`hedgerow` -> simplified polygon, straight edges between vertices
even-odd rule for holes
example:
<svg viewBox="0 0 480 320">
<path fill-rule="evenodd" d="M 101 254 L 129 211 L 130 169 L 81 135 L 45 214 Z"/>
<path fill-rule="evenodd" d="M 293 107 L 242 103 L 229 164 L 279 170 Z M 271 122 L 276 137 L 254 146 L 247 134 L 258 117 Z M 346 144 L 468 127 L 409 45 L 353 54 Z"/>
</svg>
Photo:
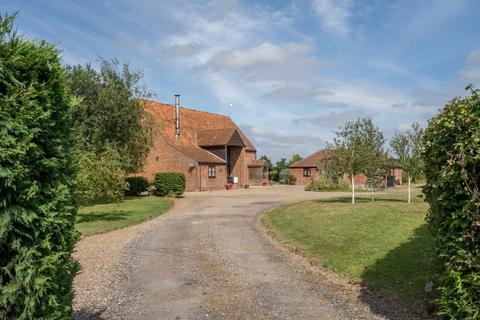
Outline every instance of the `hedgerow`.
<svg viewBox="0 0 480 320">
<path fill-rule="evenodd" d="M 430 121 L 424 137 L 424 153 L 426 184 L 424 191 L 430 206 L 427 218 L 434 236 L 440 271 L 438 288 L 440 293 L 437 302 L 439 315 L 452 319 L 480 319 L 480 100 L 478 91 L 471 89 L 471 96 L 464 98 L 455 98 L 435 117 Z"/>
<path fill-rule="evenodd" d="M 78 265 L 70 256 L 77 238 L 74 226 L 76 211 L 72 195 L 74 172 L 72 166 L 69 111 L 73 102 L 65 84 L 65 72 L 60 62 L 59 53 L 52 45 L 42 41 L 31 41 L 18 36 L 13 28 L 14 16 L 0 17 L 0 319 L 72 319 L 72 280 L 78 269 Z"/>
<path fill-rule="evenodd" d="M 176 196 L 180 196 L 184 193 L 186 181 L 185 180 L 185 175 L 182 173 L 177 173 L 170 172 L 166 173 L 157 173 L 155 176 L 154 186 L 155 188 L 155 194 L 159 196 L 166 196 L 170 194 L 175 194 Z"/>
</svg>

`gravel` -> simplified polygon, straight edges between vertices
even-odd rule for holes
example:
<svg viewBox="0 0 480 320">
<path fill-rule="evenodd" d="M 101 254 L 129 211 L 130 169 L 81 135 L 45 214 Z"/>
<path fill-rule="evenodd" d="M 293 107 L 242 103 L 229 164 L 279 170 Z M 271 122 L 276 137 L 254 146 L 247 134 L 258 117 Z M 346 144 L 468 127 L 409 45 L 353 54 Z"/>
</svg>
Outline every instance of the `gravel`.
<svg viewBox="0 0 480 320">
<path fill-rule="evenodd" d="M 75 279 L 75 315 L 77 319 L 299 319 L 423 319 L 421 315 L 417 314 L 380 292 L 371 291 L 358 284 L 316 265 L 311 264 L 292 249 L 279 244 L 264 229 L 260 222 L 261 216 L 268 208 L 289 202 L 334 196 L 340 194 L 305 192 L 300 187 L 277 186 L 242 190 L 190 193 L 183 199 L 177 200 L 173 209 L 163 215 L 141 224 L 99 235 L 84 238 L 78 243 L 75 255 L 82 265 L 82 271 Z"/>
</svg>

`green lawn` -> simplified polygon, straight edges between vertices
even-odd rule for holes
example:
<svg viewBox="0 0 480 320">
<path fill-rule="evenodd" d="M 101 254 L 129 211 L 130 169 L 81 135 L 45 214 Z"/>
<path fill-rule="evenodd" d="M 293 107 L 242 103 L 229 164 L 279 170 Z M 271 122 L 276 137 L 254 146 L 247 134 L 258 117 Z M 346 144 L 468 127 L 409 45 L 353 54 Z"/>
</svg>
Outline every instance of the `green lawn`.
<svg viewBox="0 0 480 320">
<path fill-rule="evenodd" d="M 137 223 L 161 214 L 165 212 L 172 207 L 173 203 L 171 199 L 162 198 L 154 196 L 147 196 L 149 197 L 127 198 L 119 203 L 99 204 L 80 208 L 78 212 L 76 226 L 78 231 L 83 235 L 91 235 L 125 227 L 129 225 Z"/>
<path fill-rule="evenodd" d="M 425 284 L 433 278 L 431 239 L 424 219 L 428 206 L 422 199 L 415 197 L 410 205 L 406 203 L 404 194 L 376 196 L 376 202 L 371 202 L 367 194 L 357 198 L 357 204 L 352 207 L 350 197 L 327 200 L 310 201 L 287 205 L 270 210 L 264 218 L 264 224 L 271 229 L 279 240 L 299 248 L 307 257 L 343 274 L 360 281 L 366 286 L 385 289 L 406 302 L 423 305 L 427 298 L 424 290 Z"/>
</svg>

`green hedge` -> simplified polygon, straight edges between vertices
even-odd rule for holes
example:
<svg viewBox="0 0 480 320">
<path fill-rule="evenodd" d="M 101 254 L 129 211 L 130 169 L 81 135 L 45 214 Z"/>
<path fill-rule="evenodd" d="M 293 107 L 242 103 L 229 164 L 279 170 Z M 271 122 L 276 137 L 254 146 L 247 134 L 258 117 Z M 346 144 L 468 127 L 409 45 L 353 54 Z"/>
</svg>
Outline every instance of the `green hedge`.
<svg viewBox="0 0 480 320">
<path fill-rule="evenodd" d="M 166 196 L 170 194 L 175 194 L 177 197 L 182 195 L 184 192 L 186 183 L 184 173 L 176 173 L 170 172 L 168 173 L 157 173 L 155 176 L 154 187 L 155 185 L 155 194 L 159 196 Z"/>
<path fill-rule="evenodd" d="M 424 191 L 430 207 L 427 218 L 434 236 L 440 271 L 438 290 L 439 296 L 437 300 L 438 314 L 449 319 L 480 319 L 480 155 L 480 100 L 478 91 L 472 90 L 472 95 L 465 98 L 457 98 L 447 104 L 440 114 L 430 121 L 424 137 L 424 151 L 426 184 Z"/>
<path fill-rule="evenodd" d="M 66 86 L 65 71 L 61 64 L 59 52 L 47 42 L 28 40 L 17 36 L 12 28 L 14 17 L 0 17 L 0 214 L 0 319 L 72 319 L 72 282 L 79 265 L 70 257 L 78 236 L 74 228 L 76 209 L 72 193 L 75 174 L 71 149 L 70 114 L 72 99 Z"/>
<path fill-rule="evenodd" d="M 128 188 L 125 194 L 131 196 L 137 196 L 141 193 L 147 191 L 150 185 L 148 181 L 145 177 L 128 177 L 127 176 L 126 181 L 128 184 Z"/>
</svg>

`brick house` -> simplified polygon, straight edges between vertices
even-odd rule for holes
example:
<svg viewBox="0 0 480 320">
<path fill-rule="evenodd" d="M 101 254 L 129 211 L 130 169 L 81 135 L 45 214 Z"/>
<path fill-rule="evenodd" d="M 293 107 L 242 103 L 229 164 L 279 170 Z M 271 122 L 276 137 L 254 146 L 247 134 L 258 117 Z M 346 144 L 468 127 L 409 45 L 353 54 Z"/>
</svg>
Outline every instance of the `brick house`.
<svg viewBox="0 0 480 320">
<path fill-rule="evenodd" d="M 319 176 L 320 173 L 319 166 L 320 161 L 324 158 L 325 150 L 320 150 L 310 155 L 305 158 L 294 163 L 289 167 L 291 173 L 296 179 L 295 184 L 300 185 L 306 185 Z"/>
<path fill-rule="evenodd" d="M 234 122 L 227 116 L 209 113 L 181 107 L 146 100 L 142 100 L 145 110 L 152 116 L 155 126 L 154 141 L 144 166 L 144 171 L 139 174 L 152 180 L 157 172 L 180 172 L 185 174 L 186 180 L 186 191 L 199 191 L 212 190 L 224 188 L 228 180 L 232 182 L 234 188 L 241 188 L 247 185 L 260 185 L 262 181 L 262 175 L 265 162 L 256 158 L 256 149 L 250 141 Z"/>
<path fill-rule="evenodd" d="M 325 150 L 320 150 L 310 155 L 305 158 L 294 163 L 289 168 L 290 172 L 296 179 L 295 185 L 305 185 L 309 183 L 319 176 L 321 173 L 320 161 L 325 157 Z M 401 166 L 397 165 L 391 165 L 388 169 L 388 173 L 386 177 L 384 176 L 381 177 L 384 182 L 389 187 L 402 184 L 403 174 L 403 170 Z M 359 174 L 354 177 L 355 186 L 359 188 L 366 188 L 368 178 L 364 174 Z M 346 179 L 350 182 L 350 179 Z"/>
</svg>

